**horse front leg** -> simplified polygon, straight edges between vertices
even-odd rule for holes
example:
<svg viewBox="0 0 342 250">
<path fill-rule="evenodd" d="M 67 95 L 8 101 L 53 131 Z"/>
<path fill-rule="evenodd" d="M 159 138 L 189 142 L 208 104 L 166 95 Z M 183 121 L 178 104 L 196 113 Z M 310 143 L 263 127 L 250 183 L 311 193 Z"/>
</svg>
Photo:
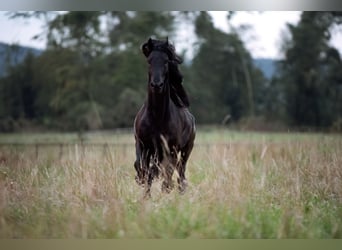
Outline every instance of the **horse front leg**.
<svg viewBox="0 0 342 250">
<path fill-rule="evenodd" d="M 147 167 L 146 161 L 146 157 L 147 151 L 143 146 L 143 145 L 138 142 L 136 142 L 136 159 L 134 163 L 135 171 L 136 169 L 136 174 L 135 179 L 138 185 L 143 186 L 145 185 L 146 181 L 146 174 L 148 166 Z"/>
<path fill-rule="evenodd" d="M 161 168 L 163 171 L 163 176 L 162 191 L 168 193 L 170 193 L 173 188 L 174 188 L 174 184 L 172 178 L 177 161 L 177 159 L 175 156 L 175 152 L 171 152 L 171 154 L 169 155 L 165 155 L 163 160 L 161 164 L 162 165 Z"/>
<path fill-rule="evenodd" d="M 187 159 L 183 159 L 183 158 L 178 162 L 177 167 L 178 176 L 177 180 L 178 186 L 178 190 L 180 194 L 184 194 L 186 191 L 188 184 L 185 175 L 186 165 Z"/>
<path fill-rule="evenodd" d="M 142 162 L 142 149 L 138 142 L 136 142 L 136 159 L 134 163 L 134 167 L 136 171 L 135 181 L 136 181 L 138 185 L 143 185 L 144 183 L 144 178 Z"/>
<path fill-rule="evenodd" d="M 150 162 L 152 153 L 151 152 L 147 152 L 145 160 L 146 168 L 146 177 L 145 175 L 146 182 L 147 184 L 145 188 L 145 192 L 144 197 L 146 198 L 150 198 L 151 196 L 151 188 L 153 180 L 155 174 L 154 165 L 152 166 L 150 166 Z"/>
<path fill-rule="evenodd" d="M 192 151 L 193 147 L 193 141 L 190 141 L 187 146 L 184 147 L 180 152 L 180 158 L 177 164 L 177 171 L 179 175 L 178 180 L 177 178 L 178 185 L 178 189 L 180 194 L 184 194 L 186 191 L 188 184 L 185 176 L 186 166 L 188 159 Z"/>
</svg>

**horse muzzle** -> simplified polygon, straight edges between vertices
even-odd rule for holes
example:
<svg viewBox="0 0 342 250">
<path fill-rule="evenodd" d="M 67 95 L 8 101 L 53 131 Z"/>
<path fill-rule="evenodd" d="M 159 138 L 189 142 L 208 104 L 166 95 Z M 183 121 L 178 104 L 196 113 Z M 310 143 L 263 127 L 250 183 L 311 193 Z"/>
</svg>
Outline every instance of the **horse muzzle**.
<svg viewBox="0 0 342 250">
<path fill-rule="evenodd" d="M 156 82 L 151 82 L 150 84 L 152 91 L 152 92 L 157 93 L 161 93 L 163 89 L 164 83 L 162 82 L 154 83 Z"/>
</svg>

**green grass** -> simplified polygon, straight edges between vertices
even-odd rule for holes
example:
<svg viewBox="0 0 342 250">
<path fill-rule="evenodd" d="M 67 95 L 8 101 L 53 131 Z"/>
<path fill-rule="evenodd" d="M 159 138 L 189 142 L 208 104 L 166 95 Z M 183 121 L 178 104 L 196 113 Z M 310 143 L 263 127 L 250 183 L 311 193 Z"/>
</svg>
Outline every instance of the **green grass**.
<svg viewBox="0 0 342 250">
<path fill-rule="evenodd" d="M 62 155 L 58 146 L 40 147 L 37 158 L 34 146 L 0 146 L 0 238 L 342 238 L 342 141 L 340 135 L 309 134 L 295 134 L 287 133 L 279 134 L 234 132 L 227 130 L 199 130 L 196 145 L 189 161 L 186 175 L 190 186 L 184 195 L 179 195 L 176 189 L 169 194 L 161 193 L 161 180 L 153 182 L 151 199 L 143 199 L 143 191 L 134 181 L 135 172 L 133 167 L 134 155 L 133 135 L 129 133 L 93 133 L 85 134 L 85 142 L 116 143 L 129 143 L 126 147 L 112 146 L 105 147 L 88 145 L 83 148 L 79 145 L 70 145 L 63 148 Z M 9 142 L 78 142 L 77 132 L 68 134 L 19 134 L 0 135 L 0 143 Z"/>
</svg>

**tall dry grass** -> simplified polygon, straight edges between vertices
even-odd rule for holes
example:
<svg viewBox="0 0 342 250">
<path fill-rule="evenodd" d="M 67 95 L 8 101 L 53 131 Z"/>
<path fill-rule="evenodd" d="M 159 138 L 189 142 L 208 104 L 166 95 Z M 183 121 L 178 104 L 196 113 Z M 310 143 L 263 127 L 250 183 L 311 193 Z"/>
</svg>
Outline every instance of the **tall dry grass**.
<svg viewBox="0 0 342 250">
<path fill-rule="evenodd" d="M 248 137 L 211 132 L 199 134 L 197 143 L 190 158 L 186 174 L 190 186 L 185 195 L 179 195 L 176 189 L 168 195 L 161 192 L 161 181 L 154 181 L 152 188 L 152 199 L 143 199 L 143 190 L 134 182 L 134 146 L 122 147 L 99 147 L 74 145 L 64 148 L 62 156 L 56 147 L 41 148 L 37 159 L 34 148 L 26 147 L 20 148 L 2 147 L 0 153 L 0 238 L 7 238 L 215 238 L 342 238 L 342 141 L 340 136 L 317 135 L 299 136 L 267 135 Z"/>
</svg>

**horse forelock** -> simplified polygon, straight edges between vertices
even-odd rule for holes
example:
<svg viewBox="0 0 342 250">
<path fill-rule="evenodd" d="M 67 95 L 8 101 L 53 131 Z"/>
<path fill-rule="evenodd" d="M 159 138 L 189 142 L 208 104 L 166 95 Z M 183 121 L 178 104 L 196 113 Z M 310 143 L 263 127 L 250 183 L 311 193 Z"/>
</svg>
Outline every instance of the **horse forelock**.
<svg viewBox="0 0 342 250">
<path fill-rule="evenodd" d="M 174 45 L 168 42 L 163 41 L 159 40 L 152 40 L 152 45 L 151 52 L 154 51 L 160 51 L 166 53 L 168 56 L 169 60 L 178 64 L 180 64 L 184 61 L 183 60 L 178 54 L 177 56 Z"/>
</svg>

